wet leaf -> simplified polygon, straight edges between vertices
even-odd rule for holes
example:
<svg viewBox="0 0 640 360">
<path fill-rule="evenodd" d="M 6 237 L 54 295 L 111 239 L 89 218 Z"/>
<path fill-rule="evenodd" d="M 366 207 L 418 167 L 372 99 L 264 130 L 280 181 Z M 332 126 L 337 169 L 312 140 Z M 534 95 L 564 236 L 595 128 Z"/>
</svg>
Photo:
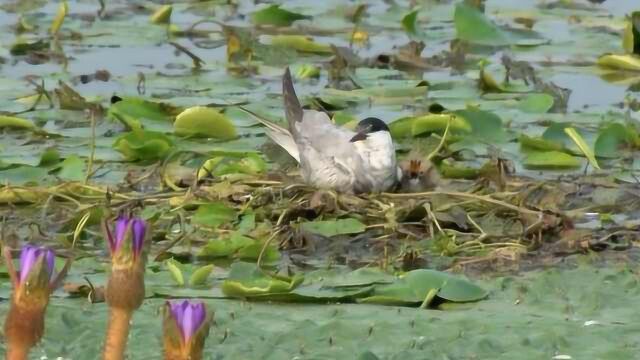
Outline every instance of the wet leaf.
<svg viewBox="0 0 640 360">
<path fill-rule="evenodd" d="M 166 24 L 170 23 L 171 16 L 173 8 L 171 5 L 164 5 L 160 7 L 152 14 L 152 15 L 150 19 L 151 22 L 155 24 Z"/>
<path fill-rule="evenodd" d="M 21 40 L 18 41 L 11 46 L 10 51 L 11 55 L 15 56 L 19 56 L 26 55 L 31 52 L 36 51 L 47 51 L 50 47 L 50 42 L 42 39 L 32 42 L 28 42 Z"/>
<path fill-rule="evenodd" d="M 545 139 L 541 137 L 530 137 L 524 134 L 520 134 L 519 141 L 522 147 L 537 150 L 543 150 L 564 151 L 563 145 L 557 142 L 550 140 Z"/>
<path fill-rule="evenodd" d="M 417 26 L 417 19 L 418 11 L 417 9 L 412 11 L 403 17 L 401 21 L 402 26 L 405 31 L 410 35 L 416 35 L 420 32 Z"/>
<path fill-rule="evenodd" d="M 132 97 L 133 98 L 125 98 L 111 105 L 109 109 L 109 115 L 114 118 L 120 121 L 131 129 L 141 129 L 144 124 L 149 124 L 149 121 L 170 124 L 173 119 L 173 114 L 178 110 L 174 107 L 164 103 L 160 103 Z"/>
<path fill-rule="evenodd" d="M 394 282 L 396 278 L 393 276 L 377 268 L 363 267 L 347 273 L 341 273 L 334 276 L 328 277 L 323 281 L 323 285 L 329 287 L 344 287 L 365 286 L 377 284 L 388 284 Z"/>
<path fill-rule="evenodd" d="M 594 145 L 594 152 L 596 157 L 617 158 L 621 157 L 621 152 L 629 148 L 630 144 L 628 132 L 628 129 L 624 126 L 620 124 L 614 123 L 601 130 Z"/>
<path fill-rule="evenodd" d="M 29 120 L 12 116 L 0 115 L 0 128 L 9 128 L 30 129 L 34 129 L 37 127 Z"/>
<path fill-rule="evenodd" d="M 592 149 L 589 146 L 584 139 L 575 129 L 571 127 L 564 128 L 564 132 L 573 140 L 588 160 L 591 165 L 596 169 L 600 169 L 600 168 L 594 154 Z"/>
<path fill-rule="evenodd" d="M 113 144 L 113 148 L 120 152 L 128 161 L 145 160 L 156 160 L 164 158 L 172 148 L 173 145 L 171 139 L 161 133 L 151 131 L 139 130 L 135 130 L 119 136 Z"/>
<path fill-rule="evenodd" d="M 48 177 L 48 170 L 39 167 L 29 166 L 17 166 L 4 170 L 0 170 L 0 179 L 2 179 L 2 185 L 6 184 L 17 185 L 35 185 L 43 183 Z"/>
<path fill-rule="evenodd" d="M 450 121 L 450 131 L 471 132 L 472 128 L 468 121 L 461 117 L 450 114 L 428 114 L 423 115 L 400 118 L 389 124 L 390 132 L 394 138 L 399 138 L 419 135 L 424 133 L 438 131 L 444 131 Z"/>
<path fill-rule="evenodd" d="M 196 106 L 186 109 L 177 116 L 174 125 L 174 130 L 177 135 L 182 136 L 195 136 L 215 138 L 225 140 L 229 140 L 237 137 L 236 129 L 233 123 L 223 114 L 217 110 L 209 107 Z"/>
<path fill-rule="evenodd" d="M 224 294 L 233 297 L 249 297 L 259 295 L 279 293 L 287 293 L 297 286 L 298 283 L 294 281 L 287 281 L 269 276 L 259 269 L 254 264 L 242 262 L 236 262 L 231 265 L 231 270 L 228 277 L 223 283 L 221 287 Z"/>
<path fill-rule="evenodd" d="M 352 218 L 348 218 L 346 219 L 326 220 L 320 221 L 304 222 L 300 224 L 303 230 L 306 231 L 328 237 L 346 234 L 355 234 L 363 232 L 366 228 L 364 224 L 357 220 Z"/>
<path fill-rule="evenodd" d="M 222 202 L 216 202 L 200 205 L 191 219 L 192 223 L 206 227 L 212 228 L 216 228 L 224 224 L 234 222 L 237 217 L 236 211 Z"/>
<path fill-rule="evenodd" d="M 603 67 L 606 67 L 618 70 L 636 71 L 640 71 L 640 55 L 632 54 L 619 55 L 617 54 L 607 54 L 598 58 L 597 64 Z"/>
<path fill-rule="evenodd" d="M 251 16 L 252 22 L 257 25 L 269 25 L 285 27 L 291 25 L 295 21 L 305 19 L 309 19 L 312 17 L 297 13 L 296 13 L 283 9 L 282 10 L 278 4 L 274 4 L 254 12 Z"/>
<path fill-rule="evenodd" d="M 576 168 L 581 166 L 581 161 L 577 158 L 564 152 L 554 151 L 536 151 L 528 153 L 524 161 L 524 167 L 531 169 L 559 169 Z"/>
<path fill-rule="evenodd" d="M 376 286 L 372 296 L 359 300 L 359 302 L 366 303 L 373 303 L 387 305 L 415 305 L 423 303 L 429 294 L 435 293 L 439 298 L 454 302 L 468 302 L 481 300 L 488 296 L 488 292 L 476 285 L 468 281 L 456 277 L 449 274 L 433 270 L 420 269 L 411 271 L 400 278 L 392 284 Z"/>
<path fill-rule="evenodd" d="M 175 282 L 180 286 L 184 286 L 185 284 L 183 273 L 180 267 L 180 263 L 175 260 L 172 257 L 164 262 L 165 265 Z"/>
<path fill-rule="evenodd" d="M 71 155 L 64 160 L 60 165 L 60 169 L 56 176 L 62 179 L 72 181 L 80 181 L 84 180 L 86 168 L 85 161 L 77 156 Z"/>
<path fill-rule="evenodd" d="M 470 108 L 463 110 L 455 111 L 456 118 L 465 120 L 471 127 L 471 136 L 484 142 L 504 142 L 507 136 L 503 126 L 501 118 L 493 112 L 486 111 L 474 108 Z M 452 124 L 451 130 L 455 129 Z"/>
<path fill-rule="evenodd" d="M 554 99 L 551 95 L 544 93 L 535 93 L 527 95 L 518 102 L 518 108 L 522 111 L 528 113 L 537 113 L 539 114 L 548 112 L 552 108 L 554 103 Z"/>
<path fill-rule="evenodd" d="M 213 271 L 214 267 L 211 263 L 200 267 L 195 270 L 191 275 L 189 281 L 190 286 L 194 287 L 201 286 L 205 285 L 207 283 L 208 279 Z"/>
<path fill-rule="evenodd" d="M 280 46 L 293 49 L 302 52 L 329 54 L 333 52 L 330 46 L 316 42 L 310 37 L 302 35 L 276 35 L 271 37 L 271 44 L 275 46 Z"/>
</svg>

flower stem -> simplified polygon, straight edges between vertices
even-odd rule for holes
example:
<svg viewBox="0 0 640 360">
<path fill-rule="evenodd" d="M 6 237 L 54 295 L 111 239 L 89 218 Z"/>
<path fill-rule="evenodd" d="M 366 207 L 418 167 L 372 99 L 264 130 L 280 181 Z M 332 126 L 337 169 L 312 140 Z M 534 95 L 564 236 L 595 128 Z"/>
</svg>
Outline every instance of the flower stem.
<svg viewBox="0 0 640 360">
<path fill-rule="evenodd" d="M 17 344 L 8 344 L 8 348 L 6 356 L 6 360 L 27 360 L 30 348 L 23 343 Z"/>
<path fill-rule="evenodd" d="M 104 350 L 104 360 L 120 360 L 124 359 L 124 355 L 128 338 L 130 323 L 133 313 L 132 311 L 125 309 L 114 307 L 110 307 L 110 314 Z"/>
</svg>

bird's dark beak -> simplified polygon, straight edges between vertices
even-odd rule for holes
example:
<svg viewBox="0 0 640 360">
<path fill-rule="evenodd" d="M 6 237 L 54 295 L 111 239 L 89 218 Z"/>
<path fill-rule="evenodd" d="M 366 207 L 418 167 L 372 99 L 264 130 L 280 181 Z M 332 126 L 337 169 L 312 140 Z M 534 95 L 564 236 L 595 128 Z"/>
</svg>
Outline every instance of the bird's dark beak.
<svg viewBox="0 0 640 360">
<path fill-rule="evenodd" d="M 350 140 L 350 142 L 354 142 L 361 141 L 367 139 L 367 134 L 363 132 L 358 132 L 357 134 L 353 136 Z"/>
</svg>

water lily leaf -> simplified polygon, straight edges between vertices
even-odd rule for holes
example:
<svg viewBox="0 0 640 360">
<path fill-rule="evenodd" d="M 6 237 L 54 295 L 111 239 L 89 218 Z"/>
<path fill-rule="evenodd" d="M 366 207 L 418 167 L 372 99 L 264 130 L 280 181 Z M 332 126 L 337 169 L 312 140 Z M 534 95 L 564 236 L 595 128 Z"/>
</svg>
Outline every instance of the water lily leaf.
<svg viewBox="0 0 640 360">
<path fill-rule="evenodd" d="M 236 211 L 222 202 L 214 202 L 201 205 L 197 209 L 191 220 L 193 224 L 195 224 L 211 228 L 216 228 L 223 224 L 235 221 L 237 217 Z"/>
<path fill-rule="evenodd" d="M 155 11 L 152 15 L 150 19 L 151 22 L 155 24 L 168 24 L 170 21 L 172 10 L 173 9 L 171 5 L 163 5 Z"/>
<path fill-rule="evenodd" d="M 217 110 L 209 107 L 196 106 L 186 109 L 177 116 L 174 125 L 174 130 L 177 135 L 182 136 L 195 136 L 217 138 L 217 139 L 228 140 L 236 138 L 237 134 L 235 126 L 226 116 Z"/>
<path fill-rule="evenodd" d="M 572 127 L 568 127 L 564 129 L 564 130 L 567 135 L 573 140 L 588 160 L 591 165 L 596 169 L 600 169 L 592 149 L 589 146 L 581 135 Z"/>
<path fill-rule="evenodd" d="M 200 267 L 195 270 L 191 275 L 189 281 L 190 286 L 194 287 L 201 286 L 205 285 L 209 277 L 214 269 L 214 264 L 209 264 Z"/>
<path fill-rule="evenodd" d="M 86 165 L 84 160 L 75 155 L 72 155 L 68 157 L 60 164 L 61 166 L 57 176 L 62 179 L 72 181 L 80 181 L 84 180 L 85 176 Z"/>
<path fill-rule="evenodd" d="M 326 278 L 323 282 L 323 286 L 328 287 L 347 287 L 366 286 L 376 284 L 388 284 L 394 282 L 396 278 L 393 276 L 377 268 L 363 267 L 347 273 L 339 273 L 338 275 Z"/>
<path fill-rule="evenodd" d="M 292 279 L 289 281 L 279 278 L 272 277 L 265 274 L 265 272 L 260 270 L 255 264 L 243 262 L 236 262 L 231 265 L 231 269 L 228 277 L 223 283 L 221 287 L 224 294 L 231 297 L 250 297 L 258 295 L 280 293 L 288 293 L 300 283 L 300 279 Z"/>
<path fill-rule="evenodd" d="M 597 64 L 603 67 L 606 67 L 618 70 L 635 71 L 640 71 L 640 55 L 632 54 L 626 54 L 622 55 L 614 54 L 605 54 L 597 59 Z"/>
<path fill-rule="evenodd" d="M 635 54 L 640 55 L 640 11 L 635 11 L 625 20 L 625 28 L 623 34 L 623 48 L 626 54 Z"/>
<path fill-rule="evenodd" d="M 304 79 L 317 78 L 320 76 L 320 67 L 310 64 L 303 64 L 297 67 L 294 67 L 294 71 L 296 78 L 300 79 Z"/>
<path fill-rule="evenodd" d="M 394 138 L 399 138 L 411 136 L 416 136 L 424 133 L 438 131 L 444 131 L 450 121 L 450 131 L 467 132 L 471 132 L 472 128 L 469 122 L 464 118 L 450 114 L 425 114 L 427 115 L 422 115 L 400 118 L 389 124 L 390 132 Z"/>
<path fill-rule="evenodd" d="M 130 97 L 132 98 L 125 98 L 111 105 L 109 109 L 109 115 L 114 118 L 120 121 L 131 129 L 141 129 L 145 120 L 150 120 L 154 122 L 160 122 L 166 124 L 170 124 L 178 108 L 165 103 L 154 102 L 138 98 Z"/>
<path fill-rule="evenodd" d="M 296 13 L 283 9 L 282 10 L 278 4 L 274 4 L 252 13 L 251 18 L 254 24 L 259 25 L 269 25 L 285 27 L 291 25 L 295 21 L 305 19 L 309 19 L 312 17 L 297 13 Z"/>
<path fill-rule="evenodd" d="M 61 27 L 68 12 L 68 5 L 67 1 L 62 1 L 59 6 L 58 11 L 54 19 L 50 28 L 49 33 L 53 35 L 56 35 Z"/>
<path fill-rule="evenodd" d="M 493 112 L 482 110 L 475 108 L 467 108 L 469 109 L 455 111 L 456 118 L 464 119 L 471 128 L 471 136 L 484 142 L 502 142 L 506 140 L 506 133 L 500 117 Z M 451 129 L 454 129 L 452 125 Z"/>
<path fill-rule="evenodd" d="M 423 303 L 428 296 L 433 297 L 434 294 L 438 297 L 445 300 L 455 302 L 468 302 L 482 300 L 488 295 L 488 292 L 480 287 L 466 280 L 461 279 L 449 274 L 433 270 L 421 269 L 409 272 L 392 284 L 376 286 L 372 296 L 359 300 L 359 302 L 380 304 L 387 305 L 415 305 Z"/>
<path fill-rule="evenodd" d="M 184 286 L 185 284 L 183 273 L 180 267 L 180 263 L 172 258 L 168 259 L 164 262 L 164 263 L 166 267 L 170 273 L 172 277 L 179 286 Z"/>
<path fill-rule="evenodd" d="M 558 151 L 535 151 L 527 154 L 527 156 L 524 162 L 524 167 L 530 169 L 559 169 L 576 168 L 581 166 L 581 163 L 579 159 L 567 153 Z"/>
<path fill-rule="evenodd" d="M 601 130 L 594 145 L 594 152 L 596 157 L 617 158 L 621 156 L 621 151 L 630 146 L 631 144 L 628 133 L 629 129 L 620 124 L 614 123 Z"/>
<path fill-rule="evenodd" d="M 62 81 L 59 81 L 59 87 L 54 90 L 57 97 L 61 109 L 76 110 L 83 110 L 87 108 L 88 104 L 84 97 L 83 97 L 76 91 L 68 85 Z"/>
<path fill-rule="evenodd" d="M 44 150 L 40 156 L 40 161 L 39 159 L 38 166 L 41 167 L 46 167 L 53 166 L 59 163 L 61 158 L 58 150 L 54 147 L 50 148 L 48 148 Z"/>
<path fill-rule="evenodd" d="M 37 127 L 29 120 L 12 116 L 0 115 L 0 128 L 13 128 L 30 129 L 34 129 Z"/>
<path fill-rule="evenodd" d="M 521 134 L 518 139 L 522 147 L 530 149 L 548 151 L 546 150 L 560 151 L 564 151 L 563 145 L 555 141 L 545 139 L 541 137 L 530 137 L 524 134 Z"/>
<path fill-rule="evenodd" d="M 526 96 L 520 100 L 518 104 L 518 108 L 522 111 L 528 113 L 535 113 L 540 114 L 548 112 L 552 108 L 554 103 L 554 99 L 551 95 L 544 93 L 533 93 Z"/>
<path fill-rule="evenodd" d="M 345 219 L 327 220 L 319 221 L 305 222 L 300 224 L 303 230 L 327 237 L 346 234 L 357 234 L 365 231 L 366 227 L 365 225 L 356 219 L 350 218 Z"/>
<path fill-rule="evenodd" d="M 154 160 L 161 159 L 168 154 L 173 145 L 171 139 L 161 133 L 143 130 L 135 130 L 119 136 L 113 144 L 113 148 L 120 152 L 128 161 L 144 160 Z"/>
<path fill-rule="evenodd" d="M 48 170 L 40 167 L 22 165 L 3 170 L 0 171 L 1 184 L 20 185 L 35 185 L 43 183 L 43 181 L 47 179 L 48 175 Z"/>
<path fill-rule="evenodd" d="M 241 174 L 256 175 L 265 172 L 267 168 L 267 163 L 259 154 L 250 154 L 240 159 L 236 158 L 226 157 L 221 156 L 210 159 L 205 162 L 198 172 L 198 179 L 205 178 L 210 175 L 217 176 L 222 176 L 230 174 Z"/>
<path fill-rule="evenodd" d="M 481 12 L 476 8 L 461 2 L 456 5 L 454 15 L 454 22 L 456 30 L 456 35 L 458 39 L 481 45 L 494 46 L 502 46 L 511 44 L 528 45 L 537 45 L 548 42 L 538 34 L 532 31 L 519 31 L 502 29 L 496 25 Z"/>
<path fill-rule="evenodd" d="M 418 10 L 416 9 L 407 14 L 402 18 L 401 23 L 404 30 L 410 35 L 417 35 L 419 31 L 418 27 L 417 26 L 417 20 Z"/>
<path fill-rule="evenodd" d="M 271 44 L 275 46 L 280 46 L 293 49 L 302 52 L 317 53 L 326 54 L 333 53 L 333 51 L 329 45 L 322 44 L 316 42 L 310 37 L 302 35 L 275 35 L 271 37 Z"/>
</svg>

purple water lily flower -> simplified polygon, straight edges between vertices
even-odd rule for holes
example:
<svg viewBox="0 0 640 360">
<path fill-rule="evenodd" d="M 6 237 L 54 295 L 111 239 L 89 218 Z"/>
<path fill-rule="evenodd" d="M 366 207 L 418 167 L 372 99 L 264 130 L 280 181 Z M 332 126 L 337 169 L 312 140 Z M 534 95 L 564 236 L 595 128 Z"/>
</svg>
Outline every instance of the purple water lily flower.
<svg viewBox="0 0 640 360">
<path fill-rule="evenodd" d="M 46 247 L 42 247 L 30 245 L 26 245 L 21 249 L 19 280 L 20 284 L 24 284 L 31 272 L 35 264 L 42 258 L 43 263 L 43 267 L 42 271 L 46 271 L 50 282 L 53 278 L 55 267 L 55 255 L 54 251 Z"/>
<path fill-rule="evenodd" d="M 170 304 L 171 315 L 175 321 L 181 333 L 183 342 L 187 343 L 198 330 L 206 320 L 206 309 L 204 303 L 200 302 L 192 302 L 188 300 L 176 300 L 167 302 Z"/>
<path fill-rule="evenodd" d="M 122 215 L 117 218 L 115 226 L 115 236 L 107 226 L 107 236 L 112 254 L 119 250 L 129 234 L 128 234 L 129 230 L 132 242 L 132 248 L 135 255 L 139 255 L 143 247 L 146 234 L 147 226 L 146 222 L 142 219 L 137 217 L 130 217 Z"/>
</svg>

